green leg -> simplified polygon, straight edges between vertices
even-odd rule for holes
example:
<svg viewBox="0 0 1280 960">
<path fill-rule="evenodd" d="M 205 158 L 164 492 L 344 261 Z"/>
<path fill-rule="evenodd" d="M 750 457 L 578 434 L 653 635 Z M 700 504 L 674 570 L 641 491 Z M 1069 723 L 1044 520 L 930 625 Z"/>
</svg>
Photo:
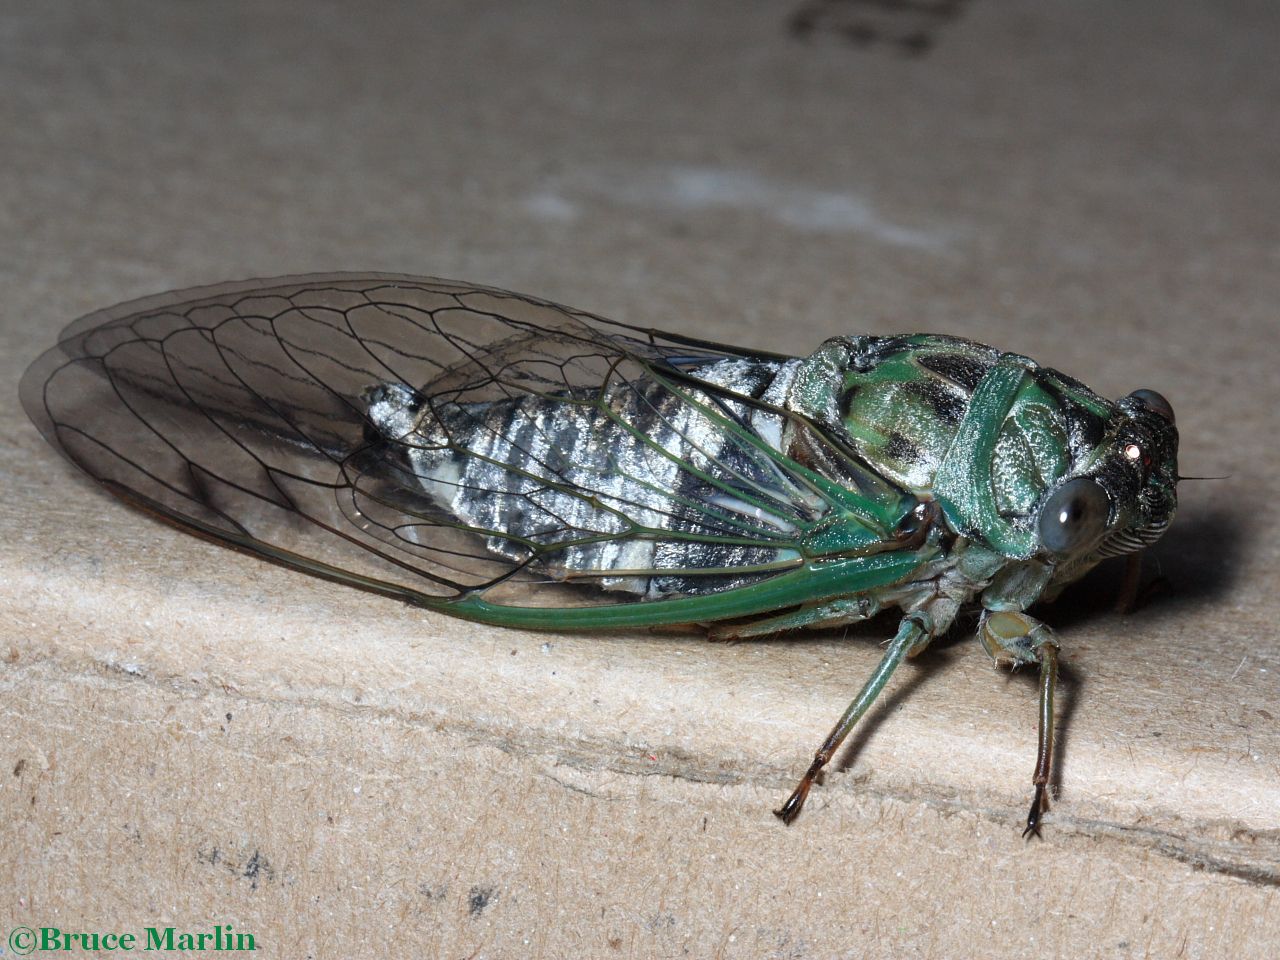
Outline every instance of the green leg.
<svg viewBox="0 0 1280 960">
<path fill-rule="evenodd" d="M 829 761 L 852 728 L 879 695 L 897 667 L 908 654 L 922 648 L 931 638 L 929 632 L 916 620 L 908 618 L 903 620 L 898 631 L 875 670 L 855 699 L 851 702 L 816 754 L 814 760 L 789 798 L 774 814 L 788 824 L 797 817 L 818 774 Z"/>
<path fill-rule="evenodd" d="M 1025 614 L 1009 611 L 985 612 L 979 630 L 979 637 L 987 651 L 999 665 L 1015 668 L 1034 663 L 1039 665 L 1038 749 L 1033 778 L 1034 795 L 1023 836 L 1040 836 L 1041 819 L 1048 806 L 1047 785 L 1051 774 L 1054 733 L 1054 698 L 1058 668 L 1058 645 L 1049 628 Z"/>
<path fill-rule="evenodd" d="M 738 624 L 724 623 L 713 624 L 708 630 L 708 638 L 714 641 L 724 641 L 772 634 L 788 630 L 807 627 L 832 626 L 865 620 L 875 615 L 881 609 L 878 603 L 868 597 L 854 597 L 810 605 L 806 605 L 787 613 Z"/>
</svg>

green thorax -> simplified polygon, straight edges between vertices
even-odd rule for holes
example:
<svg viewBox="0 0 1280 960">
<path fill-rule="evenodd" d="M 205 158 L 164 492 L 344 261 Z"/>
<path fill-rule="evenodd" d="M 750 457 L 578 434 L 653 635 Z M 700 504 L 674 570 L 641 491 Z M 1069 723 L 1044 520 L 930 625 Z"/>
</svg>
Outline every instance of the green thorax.
<svg viewBox="0 0 1280 960">
<path fill-rule="evenodd" d="M 1029 557 L 1036 549 L 1032 514 L 1045 492 L 1067 473 L 1077 471 L 1096 455 L 1117 407 L 1076 381 L 1025 357 L 966 340 L 938 334 L 894 337 L 859 336 L 830 339 L 814 354 L 800 363 L 786 405 L 822 425 L 885 479 L 922 500 L 937 499 L 950 526 L 960 535 L 980 541 L 1008 557 Z"/>
</svg>

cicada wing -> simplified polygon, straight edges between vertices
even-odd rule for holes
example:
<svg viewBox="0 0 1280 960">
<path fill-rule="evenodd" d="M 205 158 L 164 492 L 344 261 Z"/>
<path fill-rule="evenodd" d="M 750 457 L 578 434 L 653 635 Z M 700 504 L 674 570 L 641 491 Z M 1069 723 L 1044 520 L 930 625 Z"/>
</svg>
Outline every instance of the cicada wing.
<svg viewBox="0 0 1280 960">
<path fill-rule="evenodd" d="M 238 283 L 164 295 L 116 307 L 79 320 L 23 376 L 22 403 L 45 436 L 86 472 L 116 493 L 195 531 L 299 568 L 435 607 L 482 596 L 487 604 L 552 605 L 665 599 L 683 594 L 713 594 L 765 582 L 801 564 L 800 537 L 832 504 L 821 483 L 779 451 L 782 431 L 806 431 L 810 448 L 823 439 L 762 398 L 762 378 L 785 367 L 785 359 L 636 328 L 532 298 L 472 285 L 402 276 L 337 274 Z M 579 580 L 602 590 L 529 589 Z M 889 535 L 871 519 L 868 537 Z"/>
</svg>

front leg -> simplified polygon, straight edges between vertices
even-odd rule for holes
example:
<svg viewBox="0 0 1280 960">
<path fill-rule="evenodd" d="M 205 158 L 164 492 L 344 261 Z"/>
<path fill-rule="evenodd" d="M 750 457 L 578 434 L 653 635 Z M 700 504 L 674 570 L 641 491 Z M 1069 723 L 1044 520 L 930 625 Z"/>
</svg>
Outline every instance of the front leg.
<svg viewBox="0 0 1280 960">
<path fill-rule="evenodd" d="M 1054 697 L 1058 667 L 1058 643 L 1047 626 L 1021 612 L 984 610 L 978 633 L 984 647 L 998 665 L 1014 669 L 1034 663 L 1039 665 L 1039 717 L 1037 757 L 1033 777 L 1034 795 L 1023 836 L 1040 835 L 1041 817 L 1048 808 L 1047 787 L 1052 766 Z"/>
</svg>

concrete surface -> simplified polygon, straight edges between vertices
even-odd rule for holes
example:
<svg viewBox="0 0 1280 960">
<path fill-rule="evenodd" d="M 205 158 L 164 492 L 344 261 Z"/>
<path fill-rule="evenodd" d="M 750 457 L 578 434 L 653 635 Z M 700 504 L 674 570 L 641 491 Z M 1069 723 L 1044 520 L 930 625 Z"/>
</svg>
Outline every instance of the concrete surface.
<svg viewBox="0 0 1280 960">
<path fill-rule="evenodd" d="M 1280 938 L 1280 647 L 1277 633 L 1280 365 L 1280 16 L 1270 2 L 954 2 L 936 16 L 859 2 L 591 4 L 79 3 L 0 4 L 0 811 L 0 926 L 110 932 L 161 926 L 252 931 L 263 956 L 1271 957 Z M 200 282 L 335 269 L 399 271 L 461 278 L 533 293 L 637 323 L 801 354 L 834 333 L 930 330 L 965 335 L 1037 357 L 1116 397 L 1144 385 L 1170 396 L 1180 419 L 1183 473 L 1229 478 L 1182 485 L 1180 516 L 1148 565 L 1169 583 L 1132 617 L 1110 612 L 1119 570 L 1108 565 L 1044 614 L 1065 643 L 1063 748 L 1044 843 L 1019 839 L 1034 751 L 1034 684 L 1001 676 L 962 635 L 907 669 L 791 829 L 770 816 L 876 657 L 887 626 L 715 647 L 693 636 L 542 636 L 451 621 L 265 565 L 168 530 L 102 495 L 46 447 L 17 406 L 17 378 L 67 320 L 112 302 Z"/>
</svg>

